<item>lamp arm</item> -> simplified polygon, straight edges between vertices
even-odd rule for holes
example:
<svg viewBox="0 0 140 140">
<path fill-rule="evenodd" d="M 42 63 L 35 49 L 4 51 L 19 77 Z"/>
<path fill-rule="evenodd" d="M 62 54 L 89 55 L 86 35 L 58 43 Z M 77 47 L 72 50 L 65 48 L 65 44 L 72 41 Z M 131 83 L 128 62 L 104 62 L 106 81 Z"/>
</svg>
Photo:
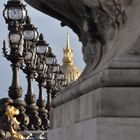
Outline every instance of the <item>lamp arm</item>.
<svg viewBox="0 0 140 140">
<path fill-rule="evenodd" d="M 25 54 L 23 53 L 21 54 L 19 54 L 19 56 L 21 59 L 24 58 Z"/>
<path fill-rule="evenodd" d="M 6 43 L 4 39 L 3 44 L 3 48 L 2 48 L 5 59 L 6 57 L 8 61 L 9 59 L 10 61 L 10 55 L 8 55 L 8 51 L 6 49 Z"/>
<path fill-rule="evenodd" d="M 37 82 L 38 80 L 38 75 L 35 71 L 34 76 L 34 78 Z"/>
<path fill-rule="evenodd" d="M 25 67 L 23 63 L 21 63 L 20 68 L 21 70 L 25 71 Z"/>
</svg>

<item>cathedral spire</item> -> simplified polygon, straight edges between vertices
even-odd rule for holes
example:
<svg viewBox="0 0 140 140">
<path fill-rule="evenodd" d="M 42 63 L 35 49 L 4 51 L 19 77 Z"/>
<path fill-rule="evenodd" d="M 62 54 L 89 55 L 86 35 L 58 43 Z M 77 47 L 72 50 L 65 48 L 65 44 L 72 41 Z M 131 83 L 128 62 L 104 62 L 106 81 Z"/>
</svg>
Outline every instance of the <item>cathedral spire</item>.
<svg viewBox="0 0 140 140">
<path fill-rule="evenodd" d="M 73 52 L 70 46 L 70 44 L 69 33 L 67 33 L 66 47 L 63 49 L 64 54 L 63 63 L 66 64 L 73 64 Z"/>
<path fill-rule="evenodd" d="M 63 50 L 64 54 L 63 61 L 63 66 L 62 64 L 61 68 L 64 73 L 65 79 L 66 79 L 66 83 L 69 84 L 77 80 L 81 73 L 79 69 L 75 66 L 73 58 L 73 50 L 71 49 L 70 42 L 69 33 L 67 33 L 66 44 L 65 48 Z"/>
<path fill-rule="evenodd" d="M 67 31 L 67 37 L 66 48 L 68 49 L 72 48 L 70 46 L 70 42 L 69 33 Z"/>
</svg>

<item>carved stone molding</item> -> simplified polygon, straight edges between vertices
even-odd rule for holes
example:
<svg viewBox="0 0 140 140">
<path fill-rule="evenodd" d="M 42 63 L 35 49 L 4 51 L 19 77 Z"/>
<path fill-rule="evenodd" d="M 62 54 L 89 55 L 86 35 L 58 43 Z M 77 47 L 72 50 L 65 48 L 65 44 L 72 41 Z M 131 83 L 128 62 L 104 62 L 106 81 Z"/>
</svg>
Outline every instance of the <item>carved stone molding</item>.
<svg viewBox="0 0 140 140">
<path fill-rule="evenodd" d="M 48 134 L 48 139 L 52 140 L 57 139 L 86 139 L 93 140 L 93 139 L 100 140 L 109 139 L 117 140 L 120 135 L 122 140 L 135 139 L 139 139 L 139 135 L 135 135 L 137 133 L 130 133 L 138 130 L 138 134 L 139 134 L 139 130 L 137 126 L 135 128 L 135 123 L 134 118 L 140 116 L 139 109 L 140 104 L 139 103 L 140 95 L 139 97 L 140 77 L 140 5 L 140 0 L 58 0 L 33 0 L 25 0 L 28 2 L 34 7 L 41 11 L 62 21 L 61 25 L 64 26 L 66 25 L 73 29 L 73 30 L 78 36 L 83 45 L 82 51 L 83 49 L 84 60 L 86 63 L 85 69 L 79 80 L 69 86 L 59 93 L 57 97 L 52 100 L 52 107 L 53 109 L 51 113 L 52 117 L 52 128 Z M 106 118 L 110 120 L 111 116 L 115 122 L 111 127 L 110 122 L 105 123 L 110 127 L 105 127 L 104 122 L 99 131 L 100 122 L 99 124 L 96 120 L 103 117 L 103 123 Z M 131 122 L 132 129 L 130 131 L 130 125 L 124 123 L 120 124 L 120 120 L 118 121 L 121 117 L 124 119 L 129 118 L 129 123 Z M 119 122 L 118 131 L 114 130 L 116 122 Z M 125 132 L 121 134 L 123 125 L 124 125 L 123 129 Z M 100 137 L 102 132 L 104 132 L 103 137 Z M 92 124 L 91 120 L 95 120 Z M 84 133 L 86 129 L 88 133 Z M 94 129 L 96 133 L 92 133 Z M 113 129 L 115 133 L 111 133 Z"/>
<path fill-rule="evenodd" d="M 66 96 L 71 94 L 71 88 L 75 94 L 80 94 L 75 96 L 80 96 L 81 92 L 81 89 L 76 87 L 82 87 L 84 81 L 90 81 L 89 79 L 93 77 L 94 81 L 90 84 L 84 85 L 85 89 L 91 89 L 99 87 L 98 82 L 98 77 L 103 69 L 108 68 L 137 68 L 139 63 L 138 62 L 138 55 L 140 51 L 139 46 L 140 41 L 139 37 L 140 31 L 139 25 L 140 21 L 139 9 L 140 5 L 139 0 L 75 0 L 43 0 L 37 1 L 25 0 L 34 7 L 41 11 L 62 21 L 61 25 L 66 25 L 73 29 L 73 30 L 79 37 L 80 41 L 82 41 L 83 47 L 82 49 L 84 57 L 84 60 L 87 64 L 83 73 L 79 80 L 75 83 L 68 87 L 62 91 Z M 102 81 L 99 85 L 102 86 Z M 137 58 L 131 58 L 135 56 Z"/>
<path fill-rule="evenodd" d="M 131 5 L 132 0 L 78 0 L 46 0 L 39 0 L 41 1 L 36 0 L 32 1 L 33 0 L 24 0 L 27 2 L 32 5 L 32 6 L 45 13 L 56 18 L 61 21 L 61 25 L 64 26 L 68 26 L 79 36 L 79 40 L 82 42 L 83 46 L 82 51 L 83 49 L 84 60 L 87 65 L 85 72 L 86 71 L 90 72 L 92 71 L 98 66 L 103 56 L 108 50 L 108 44 L 110 44 L 110 42 L 114 40 L 117 35 L 119 30 L 120 30 L 122 25 L 126 22 L 127 18 L 126 11 L 125 13 L 125 9 L 130 3 Z"/>
</svg>

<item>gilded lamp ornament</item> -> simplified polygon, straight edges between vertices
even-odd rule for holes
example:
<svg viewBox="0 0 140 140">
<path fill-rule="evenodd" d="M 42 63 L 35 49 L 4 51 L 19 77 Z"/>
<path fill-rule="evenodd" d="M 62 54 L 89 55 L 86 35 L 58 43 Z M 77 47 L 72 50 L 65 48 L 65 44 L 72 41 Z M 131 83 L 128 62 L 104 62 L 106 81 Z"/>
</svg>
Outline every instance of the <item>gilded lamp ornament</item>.
<svg viewBox="0 0 140 140">
<path fill-rule="evenodd" d="M 24 136 L 17 132 L 16 130 L 18 127 L 20 123 L 21 122 L 18 122 L 15 116 L 15 115 L 19 115 L 19 110 L 17 109 L 13 106 L 7 105 L 6 113 L 5 114 L 9 117 L 7 118 L 11 121 L 9 122 L 11 125 L 10 130 L 11 136 L 12 138 L 21 139 L 25 139 Z"/>
<path fill-rule="evenodd" d="M 16 131 L 20 128 L 19 127 L 20 123 L 17 120 L 15 116 L 19 115 L 19 113 L 20 113 L 18 109 L 13 106 L 10 105 L 13 103 L 13 100 L 8 98 L 2 98 L 4 99 L 0 99 L 0 138 L 6 138 L 21 139 L 25 139 L 25 137 Z"/>
</svg>

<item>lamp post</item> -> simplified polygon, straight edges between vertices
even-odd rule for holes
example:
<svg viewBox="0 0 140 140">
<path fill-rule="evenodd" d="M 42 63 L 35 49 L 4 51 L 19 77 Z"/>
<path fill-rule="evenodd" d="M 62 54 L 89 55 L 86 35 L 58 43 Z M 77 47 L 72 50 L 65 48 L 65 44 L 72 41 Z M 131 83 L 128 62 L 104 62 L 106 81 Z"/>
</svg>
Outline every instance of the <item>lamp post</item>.
<svg viewBox="0 0 140 140">
<path fill-rule="evenodd" d="M 59 70 L 56 74 L 56 86 L 57 92 L 58 92 L 66 86 L 67 86 L 66 81 L 64 74 L 60 68 Z M 55 96 L 56 96 L 56 95 L 55 94 Z"/>
<path fill-rule="evenodd" d="M 46 100 L 44 98 L 43 93 L 43 89 L 45 85 L 46 79 L 46 74 L 45 76 L 46 72 L 46 68 L 45 67 L 46 65 L 42 63 L 40 63 L 40 65 L 37 71 L 38 76 L 37 76 L 36 80 L 38 83 L 39 91 L 39 95 L 37 101 L 37 105 L 39 108 L 39 112 L 38 110 L 39 114 L 39 118 L 40 117 L 42 121 L 41 128 L 43 130 L 47 130 L 48 128 L 49 121 L 48 120 L 48 110 L 45 109 L 46 105 Z"/>
<path fill-rule="evenodd" d="M 20 114 L 17 117 L 18 121 L 23 123 L 20 124 L 20 129 L 27 129 L 26 125 L 27 126 L 29 122 L 29 120 L 28 116 L 24 113 L 25 111 L 25 105 L 26 105 L 24 101 L 18 99 L 22 96 L 22 89 L 19 84 L 18 73 L 19 75 L 19 68 L 21 64 L 23 59 L 22 53 L 23 45 L 22 47 L 23 40 L 23 36 L 21 30 L 23 22 L 24 23 L 27 16 L 27 11 L 25 7 L 26 6 L 22 4 L 20 0 L 9 0 L 5 6 L 5 8 L 3 11 L 3 15 L 5 19 L 5 21 L 8 25 L 8 29 L 10 32 L 8 38 L 9 36 L 9 40 L 10 54 L 6 51 L 6 47 L 5 42 L 4 40 L 3 47 L 3 51 L 4 55 L 7 59 L 7 60 L 11 61 L 12 65 L 11 64 L 12 68 L 13 74 L 12 84 L 9 89 L 8 94 L 9 92 L 9 97 L 12 97 L 10 98 L 14 100 L 13 105 L 19 109 L 20 110 Z"/>
<path fill-rule="evenodd" d="M 38 77 L 37 75 L 36 81 L 38 82 L 39 92 L 39 96 L 37 101 L 37 105 L 39 108 L 39 116 L 41 119 L 42 120 L 41 129 L 46 130 L 47 130 L 49 124 L 48 119 L 48 110 L 45 109 L 46 105 L 46 102 L 43 96 L 43 89 L 45 85 L 46 81 L 46 77 L 47 65 L 46 65 L 44 60 L 45 56 L 46 52 L 47 54 L 48 49 L 48 45 L 46 41 L 44 41 L 44 38 L 42 34 L 40 34 L 39 39 L 36 44 L 36 52 L 39 58 L 37 70 Z"/>
<path fill-rule="evenodd" d="M 5 42 L 4 40 L 3 47 L 3 51 L 4 55 L 7 59 L 9 61 L 13 64 L 11 65 L 13 73 L 12 84 L 9 88 L 8 94 L 11 99 L 13 99 L 13 106 L 17 107 L 20 111 L 20 113 L 17 117 L 18 121 L 23 123 L 20 125 L 20 129 L 27 129 L 26 126 L 28 125 L 29 121 L 29 119 L 25 113 L 25 105 L 26 105 L 24 101 L 23 101 L 18 98 L 22 97 L 22 93 L 23 91 L 19 83 L 19 69 L 22 62 L 23 56 L 21 55 L 22 53 L 22 44 L 23 38 L 22 33 L 19 29 L 15 20 L 13 25 L 14 26 L 12 26 L 8 36 L 9 38 L 10 55 L 6 50 L 6 47 Z"/>
<path fill-rule="evenodd" d="M 59 86 L 57 78 L 57 72 L 58 74 L 60 70 L 60 66 L 57 62 L 56 60 L 56 63 L 53 65 L 52 70 L 53 75 L 52 82 L 53 87 L 52 90 L 51 96 L 53 99 L 56 95 L 56 94 L 59 90 Z"/>
<path fill-rule="evenodd" d="M 22 34 L 18 29 L 16 25 L 16 21 L 15 23 L 11 29 L 11 31 L 9 33 L 9 40 L 10 50 L 10 54 L 8 55 L 6 51 L 6 47 L 4 42 L 4 49 L 3 47 L 4 55 L 7 59 L 8 60 L 12 62 L 12 63 L 11 67 L 12 65 L 13 75 L 12 84 L 9 89 L 9 97 L 10 97 L 14 100 L 15 100 L 21 97 L 22 95 L 22 89 L 19 84 L 19 80 L 18 77 L 19 79 L 18 73 L 19 75 L 19 69 L 22 59 L 22 55 L 20 53 L 21 49 L 22 45 L 21 47 L 22 39 Z"/>
<path fill-rule="evenodd" d="M 52 53 L 52 51 L 51 47 L 48 47 L 48 51 L 45 58 L 46 60 L 46 64 L 48 67 L 46 75 L 46 85 L 45 87 L 47 91 L 47 102 L 46 107 L 48 111 L 48 118 L 50 121 L 50 114 L 51 106 L 51 102 L 52 98 L 54 98 L 55 97 L 57 92 L 60 92 L 58 91 L 62 88 L 62 84 L 66 83 L 61 81 L 65 81 L 64 77 L 64 73 L 60 70 L 60 67 L 58 63 L 57 62 L 56 56 Z"/>
<path fill-rule="evenodd" d="M 10 53 L 7 52 L 6 47 L 5 40 L 3 46 L 3 52 L 5 57 L 12 63 L 12 67 L 13 75 L 12 84 L 10 87 L 8 93 L 12 100 L 13 98 L 13 105 L 19 109 L 20 113 L 17 118 L 21 123 L 20 126 L 21 130 L 27 129 L 27 125 L 30 130 L 39 129 L 41 126 L 41 129 L 47 129 L 50 125 L 50 117 L 49 113 L 51 108 L 50 105 L 52 97 L 55 97 L 56 93 L 61 87 L 61 83 L 63 78 L 58 78 L 58 73 L 60 77 L 59 68 L 60 66 L 56 62 L 56 56 L 52 52 L 52 50 L 44 39 L 41 33 L 39 39 L 37 42 L 38 36 L 37 28 L 35 28 L 30 19 L 27 15 L 27 11 L 25 7 L 20 0 L 9 0 L 5 6 L 3 13 L 5 20 L 8 25 L 9 35 L 9 41 Z M 25 96 L 25 102 L 19 99 L 22 95 L 22 89 L 19 84 L 18 74 L 19 72 L 20 67 L 27 76 L 28 87 L 27 92 Z M 38 83 L 39 89 L 39 97 L 37 101 L 38 108 L 36 105 L 36 101 L 35 96 L 33 93 L 33 81 L 36 71 L 38 75 L 36 79 Z M 43 87 L 47 88 L 47 105 L 43 98 Z M 25 107 L 26 105 L 26 110 L 27 116 L 25 113 Z M 47 106 L 47 111 L 45 108 Z M 30 122 L 28 121 L 30 117 Z M 39 106 L 39 111 L 38 109 Z"/>
<path fill-rule="evenodd" d="M 53 71 L 53 67 L 55 63 L 56 65 L 56 60 L 57 62 L 56 57 L 52 52 L 52 51 L 51 47 L 48 47 L 48 51 L 45 57 L 46 61 L 46 64 L 48 68 L 46 74 L 46 86 L 45 87 L 47 91 L 47 102 L 46 107 L 48 111 L 48 118 L 50 121 L 50 117 L 51 103 L 51 95 L 53 86 L 52 82 L 54 78 L 55 78 L 52 69 Z M 49 126 L 47 127 L 50 127 L 50 123 Z"/>
<path fill-rule="evenodd" d="M 56 97 L 56 95 L 60 90 L 66 86 L 66 80 L 64 74 L 61 69 L 59 63 L 58 65 L 57 61 L 53 64 L 52 68 L 52 72 L 53 76 L 51 83 L 52 83 L 52 88 L 51 93 L 52 91 L 51 95 L 51 99 L 52 98 Z"/>
<path fill-rule="evenodd" d="M 24 42 L 24 63 L 21 68 L 26 75 L 28 85 L 27 90 L 27 94 L 25 96 L 25 101 L 27 105 L 26 106 L 26 112 L 30 119 L 30 121 L 28 127 L 29 130 L 35 130 L 39 129 L 41 124 L 41 120 L 38 116 L 38 107 L 36 105 L 36 99 L 34 94 L 33 93 L 33 81 L 36 69 L 37 60 L 38 58 L 35 52 L 35 43 L 37 40 L 38 36 L 37 27 L 36 29 L 32 23 L 31 25 L 31 21 L 29 17 L 27 17 L 26 22 L 27 23 L 23 26 Z"/>
<path fill-rule="evenodd" d="M 36 67 L 35 67 L 36 65 L 37 57 L 35 53 L 30 50 L 26 50 L 24 59 L 25 65 L 26 66 L 22 66 L 21 70 L 22 68 L 23 72 L 28 76 L 26 76 L 28 85 L 27 90 L 27 94 L 25 95 L 26 109 L 26 114 L 29 116 L 30 120 L 28 127 L 29 130 L 33 130 L 37 129 L 36 130 L 40 128 L 41 122 L 40 118 L 38 116 L 38 107 L 36 105 L 36 99 L 34 94 L 33 93 L 33 81 Z"/>
</svg>

